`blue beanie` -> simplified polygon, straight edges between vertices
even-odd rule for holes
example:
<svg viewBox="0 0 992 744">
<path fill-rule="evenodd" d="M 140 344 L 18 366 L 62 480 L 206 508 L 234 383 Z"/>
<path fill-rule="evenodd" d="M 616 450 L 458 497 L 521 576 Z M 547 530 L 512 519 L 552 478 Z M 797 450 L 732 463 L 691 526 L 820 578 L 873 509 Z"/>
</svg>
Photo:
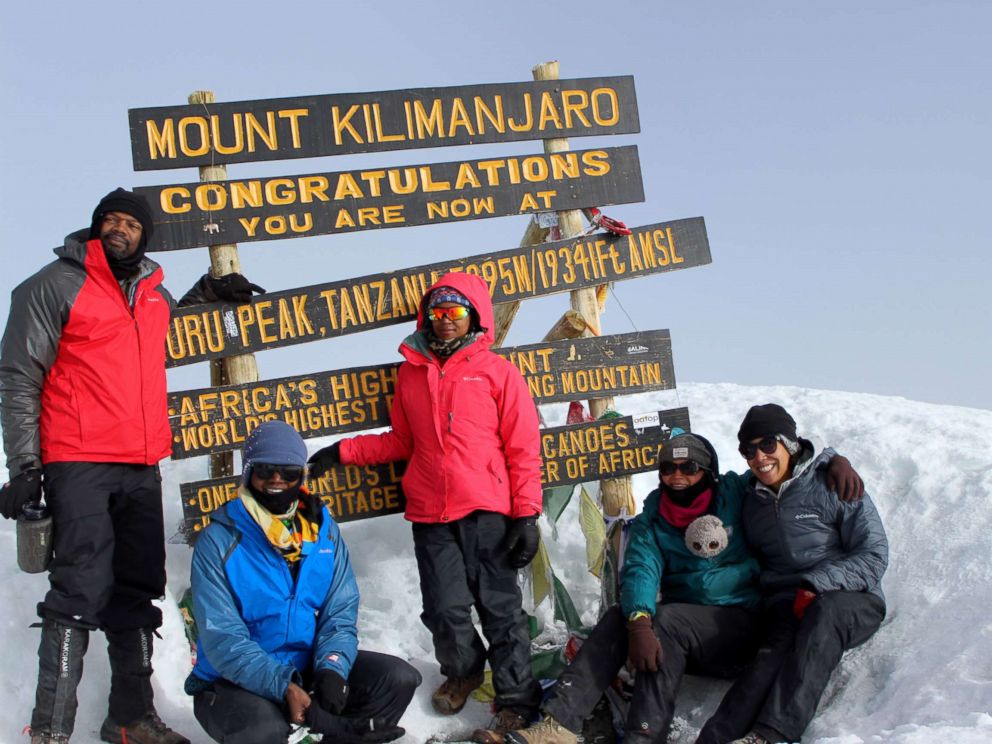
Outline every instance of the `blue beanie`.
<svg viewBox="0 0 992 744">
<path fill-rule="evenodd" d="M 246 484 L 250 481 L 252 465 L 256 463 L 279 465 L 294 465 L 306 468 L 307 460 L 307 448 L 301 436 L 293 427 L 283 421 L 274 420 L 263 423 L 254 429 L 249 436 L 242 451 L 243 470 L 241 483 Z"/>
</svg>

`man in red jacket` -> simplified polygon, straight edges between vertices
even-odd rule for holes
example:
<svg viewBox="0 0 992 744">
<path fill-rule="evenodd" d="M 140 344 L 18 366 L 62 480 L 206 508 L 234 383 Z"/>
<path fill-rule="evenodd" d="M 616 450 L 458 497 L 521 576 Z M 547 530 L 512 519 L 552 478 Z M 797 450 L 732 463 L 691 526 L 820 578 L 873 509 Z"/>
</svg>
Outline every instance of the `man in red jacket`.
<svg viewBox="0 0 992 744">
<path fill-rule="evenodd" d="M 143 254 L 153 223 L 146 199 L 120 187 L 103 198 L 94 211 L 90 227 L 71 234 L 55 252 L 58 258 L 14 289 L 7 326 L 0 347 L 0 419 L 10 480 L 0 491 L 0 515 L 14 519 L 27 502 L 39 502 L 43 490 L 54 521 L 54 559 L 49 568 L 50 589 L 37 609 L 42 621 L 36 701 L 31 723 L 32 744 L 61 744 L 70 740 L 76 712 L 76 694 L 90 630 L 102 629 L 107 636 L 111 673 L 109 713 L 99 733 L 104 741 L 137 744 L 189 744 L 186 738 L 168 728 L 154 711 L 151 682 L 152 633 L 162 624 L 161 612 L 151 601 L 165 594 L 165 546 L 159 461 L 171 453 L 171 438 L 166 402 L 165 343 L 173 301 L 161 283 L 162 269 Z M 218 279 L 205 276 L 179 303 L 186 304 L 220 300 L 247 301 L 258 288 L 238 274 Z"/>
<path fill-rule="evenodd" d="M 417 328 L 399 347 L 406 360 L 400 367 L 391 409 L 392 430 L 378 435 L 360 435 L 334 444 L 310 457 L 314 472 L 321 473 L 337 462 L 363 464 L 408 460 L 403 480 L 406 518 L 411 521 L 423 603 L 422 620 L 431 633 L 436 656 L 446 679 L 431 699 L 436 712 L 449 715 L 460 711 L 472 691 L 481 684 L 487 656 L 492 669 L 497 714 L 488 729 L 475 731 L 474 739 L 485 744 L 501 744 L 505 732 L 525 726 L 536 714 L 542 692 L 530 669 L 528 630 L 516 573 L 533 559 L 539 544 L 538 518 L 542 509 L 540 439 L 537 411 L 521 373 L 513 364 L 489 350 L 494 338 L 493 307 L 486 283 L 476 275 L 452 272 L 440 278 L 425 294 L 419 310 Z M 472 625 L 471 606 L 476 607 L 489 650 Z"/>
</svg>

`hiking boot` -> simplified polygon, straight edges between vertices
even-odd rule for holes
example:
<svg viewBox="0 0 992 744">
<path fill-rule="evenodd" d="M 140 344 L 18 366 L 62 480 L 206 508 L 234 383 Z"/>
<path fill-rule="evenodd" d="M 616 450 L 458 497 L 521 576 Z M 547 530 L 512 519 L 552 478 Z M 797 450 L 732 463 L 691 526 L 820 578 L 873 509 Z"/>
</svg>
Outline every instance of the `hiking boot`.
<svg viewBox="0 0 992 744">
<path fill-rule="evenodd" d="M 108 716 L 101 725 L 100 736 L 101 740 L 113 744 L 190 744 L 189 739 L 174 731 L 165 724 L 153 710 L 140 718 L 125 726 L 119 726 Z"/>
<path fill-rule="evenodd" d="M 508 707 L 499 710 L 490 722 L 488 728 L 474 730 L 471 739 L 478 744 L 504 744 L 504 737 L 507 733 L 525 728 L 530 720 Z"/>
<path fill-rule="evenodd" d="M 46 733 L 42 733 L 32 733 L 30 742 L 33 744 L 69 744 L 69 735 Z"/>
<path fill-rule="evenodd" d="M 504 740 L 507 744 L 577 744 L 578 736 L 563 726 L 550 716 L 545 716 L 543 719 L 529 727 L 511 731 L 506 733 Z"/>
<path fill-rule="evenodd" d="M 485 676 L 481 673 L 464 678 L 454 677 L 447 678 L 432 695 L 432 704 L 435 711 L 443 715 L 452 715 L 457 713 L 464 707 L 471 692 L 480 686 Z"/>
<path fill-rule="evenodd" d="M 735 740 L 730 744 L 773 744 L 762 736 L 752 731 L 743 737 Z"/>
</svg>

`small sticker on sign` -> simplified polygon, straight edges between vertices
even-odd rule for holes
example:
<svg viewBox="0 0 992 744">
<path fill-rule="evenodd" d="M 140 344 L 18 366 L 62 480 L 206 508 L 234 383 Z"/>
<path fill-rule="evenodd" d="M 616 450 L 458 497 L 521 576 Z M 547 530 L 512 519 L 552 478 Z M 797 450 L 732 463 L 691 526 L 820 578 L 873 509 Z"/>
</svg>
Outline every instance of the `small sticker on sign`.
<svg viewBox="0 0 992 744">
<path fill-rule="evenodd" d="M 636 430 L 640 431 L 646 428 L 660 426 L 660 415 L 656 412 L 652 412 L 650 413 L 646 413 L 634 415 L 632 419 L 634 427 Z"/>
<path fill-rule="evenodd" d="M 229 337 L 233 338 L 239 336 L 239 331 L 235 313 L 233 310 L 228 310 L 223 313 L 223 319 L 225 331 Z"/>
<path fill-rule="evenodd" d="M 558 217 L 556 212 L 538 212 L 535 216 L 538 226 L 545 229 L 549 229 L 558 225 Z"/>
</svg>

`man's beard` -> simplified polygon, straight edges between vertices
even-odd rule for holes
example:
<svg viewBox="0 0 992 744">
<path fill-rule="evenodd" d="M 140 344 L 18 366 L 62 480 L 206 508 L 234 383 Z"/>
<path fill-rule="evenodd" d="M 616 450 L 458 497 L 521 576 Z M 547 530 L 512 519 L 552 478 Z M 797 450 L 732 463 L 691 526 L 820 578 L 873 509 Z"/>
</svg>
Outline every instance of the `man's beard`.
<svg viewBox="0 0 992 744">
<path fill-rule="evenodd" d="M 137 248 L 128 255 L 129 245 L 127 239 L 123 238 L 124 243 L 122 247 L 119 241 L 112 241 L 108 239 L 115 234 L 115 231 L 110 231 L 101 237 L 101 243 L 109 266 L 114 277 L 119 281 L 125 280 L 137 273 L 144 256 L 144 249 L 140 241 Z"/>
<path fill-rule="evenodd" d="M 105 252 L 108 257 L 119 261 L 127 259 L 131 254 L 129 242 L 126 237 L 121 234 L 111 231 L 101 237 L 101 242 Z M 115 237 L 119 240 L 110 240 Z"/>
</svg>

